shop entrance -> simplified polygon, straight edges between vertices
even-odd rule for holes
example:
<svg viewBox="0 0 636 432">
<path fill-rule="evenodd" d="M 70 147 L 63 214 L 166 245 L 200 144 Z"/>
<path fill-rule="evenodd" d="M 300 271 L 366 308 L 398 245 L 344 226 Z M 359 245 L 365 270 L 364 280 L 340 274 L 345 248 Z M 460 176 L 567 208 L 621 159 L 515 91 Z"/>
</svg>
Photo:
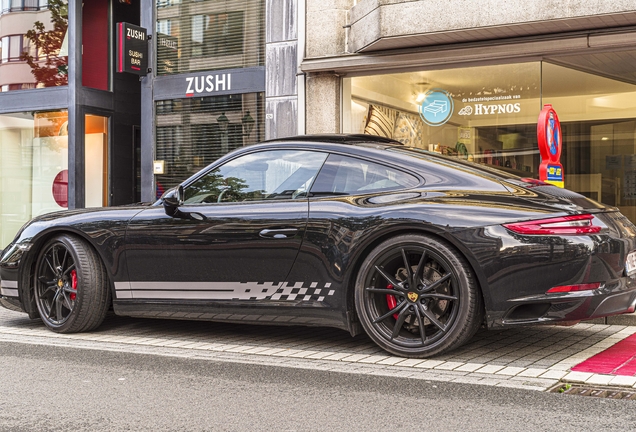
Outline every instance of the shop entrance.
<svg viewBox="0 0 636 432">
<path fill-rule="evenodd" d="M 565 171 L 565 187 L 608 205 L 617 206 L 631 221 L 636 221 L 636 85 L 623 79 L 610 78 L 596 71 L 585 71 L 547 61 L 521 63 L 352 77 L 343 79 L 343 95 L 344 105 L 342 127 L 343 132 L 375 134 L 395 139 L 404 144 L 487 165 L 524 177 L 538 178 L 539 154 L 536 131 L 538 115 L 544 104 L 551 104 L 557 112 L 562 125 L 563 147 L 562 163 Z"/>
</svg>

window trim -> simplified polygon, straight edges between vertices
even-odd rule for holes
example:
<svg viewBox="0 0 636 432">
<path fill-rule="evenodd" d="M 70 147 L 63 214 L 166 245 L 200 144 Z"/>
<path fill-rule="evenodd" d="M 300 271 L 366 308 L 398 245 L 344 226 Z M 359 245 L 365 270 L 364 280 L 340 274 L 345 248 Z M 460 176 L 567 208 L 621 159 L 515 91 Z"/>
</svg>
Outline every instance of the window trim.
<svg viewBox="0 0 636 432">
<path fill-rule="evenodd" d="M 335 192 L 331 194 L 323 193 L 321 191 L 320 195 L 312 196 L 311 187 L 308 195 L 310 200 L 316 200 L 334 197 L 335 196 L 355 196 L 374 195 L 391 192 L 397 192 L 406 191 L 422 187 L 426 183 L 424 178 L 419 174 L 408 172 L 402 168 L 394 164 L 381 161 L 371 157 L 367 158 L 366 156 L 363 158 L 358 155 L 356 155 L 344 152 L 333 151 L 329 151 L 330 155 L 335 155 L 359 160 L 363 163 L 373 163 L 393 170 L 401 173 L 409 177 L 416 179 L 418 183 L 410 187 L 401 187 L 393 189 L 374 190 L 364 191 L 358 191 L 361 193 L 341 193 Z M 328 157 L 316 178 L 317 179 L 327 163 L 329 158 Z M 315 183 L 311 183 L 313 188 Z"/>
<path fill-rule="evenodd" d="M 0 16 L 7 13 L 20 12 L 29 12 L 47 10 L 48 8 L 48 0 L 18 0 L 20 4 L 19 6 L 13 6 L 14 0 L 7 0 L 0 3 Z M 31 3 L 30 5 L 26 5 L 27 2 Z"/>
<path fill-rule="evenodd" d="M 0 57 L 0 64 L 23 62 L 26 61 L 21 59 L 22 55 L 25 51 L 25 44 L 26 34 L 12 34 L 8 35 L 5 35 L 0 38 L 0 46 L 2 54 Z M 10 49 L 11 45 L 11 38 L 19 38 L 19 55 L 16 57 L 11 55 L 12 50 Z M 36 61 L 40 59 L 36 49 L 34 58 Z M 6 57 L 4 57 L 5 49 L 7 53 L 6 61 L 2 60 Z M 8 44 L 1 43 L 6 39 L 8 39 Z M 27 51 L 31 51 L 31 46 L 30 43 Z"/>
<path fill-rule="evenodd" d="M 220 159 L 202 170 L 194 176 L 182 182 L 176 187 L 181 186 L 185 189 L 189 186 L 214 170 L 219 168 L 241 157 L 259 153 L 278 151 L 301 151 L 313 153 L 322 153 L 327 155 L 319 168 L 308 189 L 310 191 L 329 157 L 333 153 L 327 150 L 291 147 L 276 147 L 272 148 L 263 148 L 242 152 L 234 157 Z M 276 203 L 294 201 L 299 201 L 301 199 L 279 198 L 270 199 L 228 202 L 214 203 L 190 203 L 179 206 L 185 208 L 192 207 L 196 208 L 201 206 L 220 205 L 244 205 L 266 203 Z M 308 200 L 309 193 L 303 195 L 303 200 Z M 157 203 L 162 201 L 158 199 Z"/>
</svg>

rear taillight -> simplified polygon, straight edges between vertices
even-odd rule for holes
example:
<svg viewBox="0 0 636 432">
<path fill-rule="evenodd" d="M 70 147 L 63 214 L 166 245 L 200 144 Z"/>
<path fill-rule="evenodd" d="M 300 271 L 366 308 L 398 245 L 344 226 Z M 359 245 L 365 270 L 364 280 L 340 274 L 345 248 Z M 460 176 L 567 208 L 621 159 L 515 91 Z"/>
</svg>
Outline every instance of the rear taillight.
<svg viewBox="0 0 636 432">
<path fill-rule="evenodd" d="M 579 284 L 575 285 L 559 286 L 549 289 L 546 293 L 561 293 L 568 292 L 585 291 L 594 290 L 600 287 L 601 283 L 591 283 L 587 284 Z"/>
<path fill-rule="evenodd" d="M 502 225 L 512 231 L 519 234 L 532 235 L 566 235 L 595 234 L 601 232 L 601 227 L 592 223 L 594 216 L 587 214 L 578 215 L 566 216 L 539 220 L 535 220 L 506 224 Z"/>
</svg>

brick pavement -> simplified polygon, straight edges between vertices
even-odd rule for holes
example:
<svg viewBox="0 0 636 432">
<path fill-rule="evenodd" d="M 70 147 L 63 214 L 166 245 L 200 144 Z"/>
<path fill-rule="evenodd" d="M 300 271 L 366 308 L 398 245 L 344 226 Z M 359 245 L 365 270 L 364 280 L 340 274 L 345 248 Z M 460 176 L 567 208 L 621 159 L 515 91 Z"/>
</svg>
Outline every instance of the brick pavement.
<svg viewBox="0 0 636 432">
<path fill-rule="evenodd" d="M 465 346 L 448 354 L 424 360 L 407 359 L 390 355 L 379 348 L 364 335 L 353 338 L 346 332 L 336 329 L 293 326 L 259 326 L 239 324 L 129 318 L 110 315 L 98 330 L 90 333 L 60 335 L 47 330 L 40 321 L 31 321 L 25 315 L 0 308 L 0 341 L 62 346 L 89 349 L 107 350 L 244 363 L 255 363 L 276 366 L 405 377 L 433 381 L 446 381 L 537 390 L 545 390 L 562 381 L 600 385 L 611 385 L 636 388 L 636 377 L 605 375 L 569 371 L 573 366 L 595 355 L 636 332 L 636 326 L 593 324 L 582 323 L 572 327 L 540 326 L 499 330 L 481 331 Z"/>
</svg>

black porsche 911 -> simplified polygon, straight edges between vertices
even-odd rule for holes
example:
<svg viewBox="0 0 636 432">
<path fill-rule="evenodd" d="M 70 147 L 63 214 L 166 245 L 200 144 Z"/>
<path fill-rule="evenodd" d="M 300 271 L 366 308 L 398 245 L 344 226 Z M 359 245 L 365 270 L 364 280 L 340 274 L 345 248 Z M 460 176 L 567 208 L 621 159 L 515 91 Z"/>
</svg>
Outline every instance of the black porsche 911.
<svg viewBox="0 0 636 432">
<path fill-rule="evenodd" d="M 246 323 L 329 326 L 348 330 L 353 336 L 364 331 L 384 350 L 404 357 L 426 357 L 453 349 L 468 341 L 482 324 L 492 327 L 581 320 L 635 311 L 636 296 L 636 227 L 620 212 L 571 191 L 460 160 L 403 146 L 396 141 L 364 135 L 328 135 L 293 137 L 245 147 L 228 154 L 168 192 L 153 205 L 73 210 L 39 216 L 25 225 L 2 254 L 0 262 L 1 304 L 40 319 L 53 331 L 67 333 L 97 329 L 110 307 L 117 315 Z"/>
</svg>

